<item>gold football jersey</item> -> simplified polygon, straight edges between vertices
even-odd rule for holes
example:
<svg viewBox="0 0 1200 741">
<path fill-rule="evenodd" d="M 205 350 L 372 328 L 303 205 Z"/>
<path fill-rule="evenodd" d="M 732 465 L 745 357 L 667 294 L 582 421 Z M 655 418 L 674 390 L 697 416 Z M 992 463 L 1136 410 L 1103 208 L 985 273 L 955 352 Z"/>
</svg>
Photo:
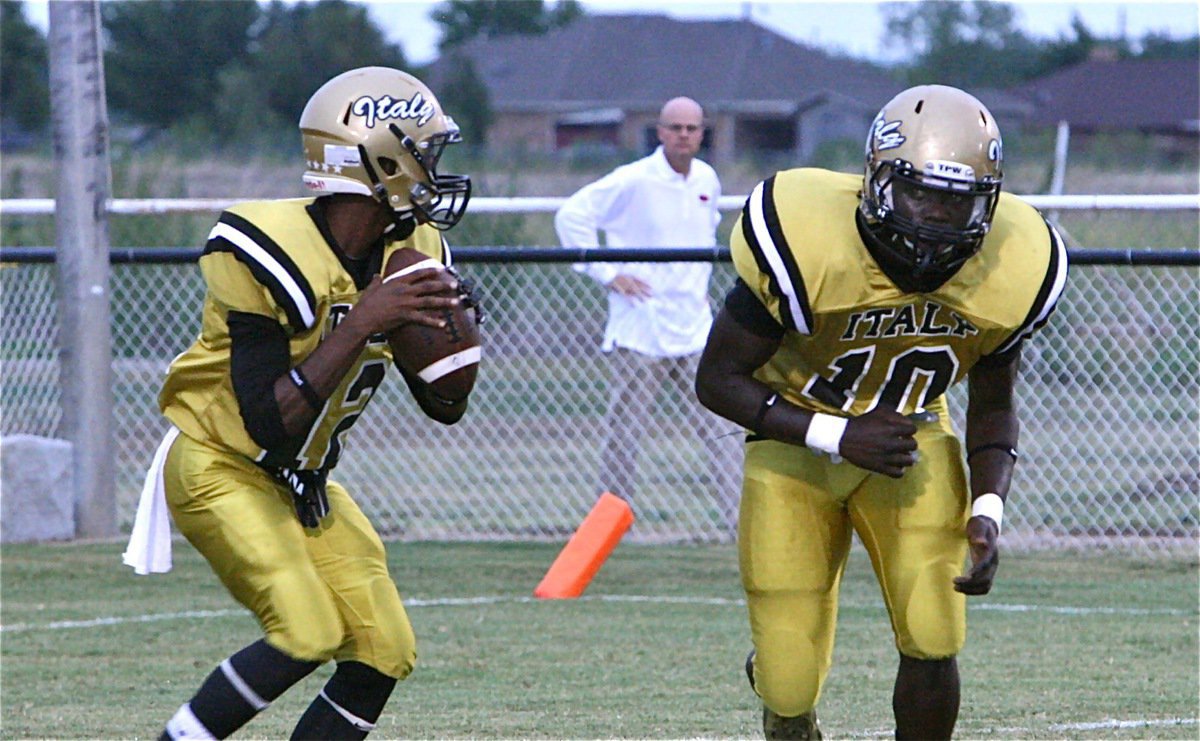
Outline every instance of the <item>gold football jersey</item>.
<svg viewBox="0 0 1200 741">
<path fill-rule="evenodd" d="M 1036 210 L 1012 195 L 1002 194 L 993 223 L 981 249 L 955 276 L 931 294 L 905 294 L 895 287 L 874 261 L 858 234 L 855 217 L 863 177 L 807 168 L 780 172 L 757 186 L 751 193 L 731 237 L 731 251 L 738 274 L 786 331 L 779 350 L 755 375 L 791 401 L 812 410 L 842 415 L 860 415 L 882 404 L 907 414 L 920 409 L 944 410 L 943 392 L 962 379 L 982 357 L 1004 353 L 1046 323 L 1066 282 L 1067 255 L 1061 238 Z"/>
<path fill-rule="evenodd" d="M 189 437 L 264 463 L 301 469 L 332 468 L 340 454 L 343 434 L 355 423 L 385 376 L 392 355 L 384 334 L 374 336 L 317 416 L 295 460 L 271 460 L 246 431 L 233 389 L 230 366 L 231 344 L 227 323 L 228 312 L 235 311 L 275 318 L 287 332 L 292 368 L 306 359 L 356 303 L 361 293 L 308 209 L 314 198 L 242 203 L 225 211 L 211 231 L 199 263 L 206 285 L 201 334 L 192 346 L 172 361 L 158 402 L 165 416 Z M 449 266 L 451 254 L 439 231 L 422 224 L 406 239 L 386 243 L 381 266 L 395 250 L 409 246 Z"/>
</svg>

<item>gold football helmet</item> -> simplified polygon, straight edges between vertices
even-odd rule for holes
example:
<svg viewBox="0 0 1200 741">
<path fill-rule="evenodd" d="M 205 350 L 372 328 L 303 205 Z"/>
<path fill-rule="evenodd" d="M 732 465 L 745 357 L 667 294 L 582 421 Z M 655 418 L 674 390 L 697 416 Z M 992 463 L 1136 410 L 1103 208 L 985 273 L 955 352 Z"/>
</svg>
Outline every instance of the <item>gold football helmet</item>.
<svg viewBox="0 0 1200 741">
<path fill-rule="evenodd" d="M 364 67 L 340 74 L 322 85 L 310 98 L 299 120 L 307 166 L 303 181 L 309 191 L 317 194 L 348 193 L 370 195 L 393 210 L 398 225 L 409 219 L 447 230 L 461 219 L 470 196 L 470 178 L 464 175 L 439 175 L 436 168 L 446 146 L 461 141 L 459 129 L 451 117 L 445 114 L 433 93 L 421 81 L 402 71 L 383 67 Z"/>
<path fill-rule="evenodd" d="M 974 97 L 954 87 L 927 84 L 903 91 L 884 106 L 872 123 L 866 143 L 866 163 L 861 208 L 869 232 L 877 238 L 874 252 L 885 270 L 904 291 L 933 291 L 953 275 L 979 248 L 991 225 L 1002 184 L 1002 146 L 999 130 L 989 110 Z"/>
</svg>

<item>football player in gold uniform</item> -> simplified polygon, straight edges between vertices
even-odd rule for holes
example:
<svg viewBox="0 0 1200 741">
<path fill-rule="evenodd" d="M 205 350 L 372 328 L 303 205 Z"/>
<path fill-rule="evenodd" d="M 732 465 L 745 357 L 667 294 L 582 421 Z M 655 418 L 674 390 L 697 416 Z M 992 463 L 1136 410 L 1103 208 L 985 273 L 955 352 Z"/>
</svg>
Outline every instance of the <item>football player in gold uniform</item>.
<svg viewBox="0 0 1200 741">
<path fill-rule="evenodd" d="M 393 357 L 385 333 L 407 322 L 441 327 L 438 311 L 473 299 L 451 270 L 422 270 L 384 282 L 379 273 L 392 251 L 412 247 L 449 267 L 452 259 L 440 232 L 460 220 L 471 191 L 468 177 L 436 173 L 443 147 L 460 140 L 459 130 L 424 83 L 395 69 L 372 67 L 348 71 L 325 83 L 311 98 L 299 120 L 308 168 L 303 180 L 315 197 L 239 204 L 220 215 L 199 262 L 207 287 L 200 338 L 173 362 L 158 401 L 174 428 L 159 453 L 161 486 L 176 526 L 204 556 L 232 595 L 256 615 L 266 636 L 227 658 L 168 722 L 162 738 L 225 738 L 326 660 L 336 660 L 337 669 L 297 724 L 292 738 L 335 739 L 364 738 L 377 720 L 395 684 L 411 672 L 415 659 L 414 634 L 386 564 L 385 549 L 378 535 L 344 487 L 326 477 L 339 458 L 345 436 L 378 388 Z M 418 378 L 405 376 L 415 398 L 429 417 L 450 425 L 464 414 L 468 399 L 443 399 Z"/>
<path fill-rule="evenodd" d="M 854 531 L 870 556 L 890 617 L 900 657 L 893 698 L 897 739 L 950 738 L 960 705 L 956 656 L 965 642 L 966 595 L 987 594 L 996 572 L 1001 514 L 1017 454 L 1018 425 L 1014 388 L 1023 342 L 1048 319 L 1066 282 L 1066 251 L 1055 231 L 1035 209 L 1002 191 L 1001 136 L 989 111 L 977 99 L 954 87 L 922 86 L 903 91 L 881 110 L 869 131 L 865 177 L 806 168 L 779 172 L 753 189 L 730 239 L 738 279 L 713 327 L 697 376 L 697 393 L 705 406 L 748 429 L 739 529 L 739 558 L 754 647 L 745 668 L 764 706 L 764 732 L 768 738 L 820 738 L 815 709 L 831 662 L 839 585 Z M 964 449 L 951 428 L 943 393 L 966 377 L 969 393 Z"/>
</svg>

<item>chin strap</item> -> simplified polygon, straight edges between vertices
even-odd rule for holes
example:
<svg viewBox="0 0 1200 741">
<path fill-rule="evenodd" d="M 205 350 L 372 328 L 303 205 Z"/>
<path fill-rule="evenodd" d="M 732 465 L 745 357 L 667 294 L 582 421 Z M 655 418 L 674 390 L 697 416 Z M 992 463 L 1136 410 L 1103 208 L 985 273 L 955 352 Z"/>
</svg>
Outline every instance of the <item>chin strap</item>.
<svg viewBox="0 0 1200 741">
<path fill-rule="evenodd" d="M 393 226 L 385 232 L 384 237 L 388 242 L 404 240 L 411 236 L 417 225 L 416 220 L 412 212 L 399 212 L 392 209 L 393 222 Z"/>
<path fill-rule="evenodd" d="M 360 156 L 360 160 L 371 181 L 373 196 L 380 202 L 386 206 L 390 207 L 387 191 L 370 160 L 370 156 L 364 145 L 359 144 L 358 149 Z"/>
</svg>

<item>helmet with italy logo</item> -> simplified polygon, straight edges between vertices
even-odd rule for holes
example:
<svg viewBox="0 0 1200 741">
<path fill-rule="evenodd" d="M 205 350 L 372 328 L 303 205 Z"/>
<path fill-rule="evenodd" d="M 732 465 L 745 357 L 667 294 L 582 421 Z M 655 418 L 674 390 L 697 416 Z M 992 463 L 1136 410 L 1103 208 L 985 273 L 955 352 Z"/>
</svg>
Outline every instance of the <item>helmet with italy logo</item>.
<svg viewBox="0 0 1200 741">
<path fill-rule="evenodd" d="M 322 85 L 310 98 L 299 120 L 306 161 L 303 183 L 314 194 L 352 193 L 370 196 L 390 207 L 399 222 L 410 219 L 447 230 L 461 219 L 470 196 L 470 178 L 464 175 L 438 174 L 438 163 L 447 145 L 462 141 L 459 129 L 426 85 L 406 72 L 384 67 L 364 67 L 340 74 Z"/>
</svg>

